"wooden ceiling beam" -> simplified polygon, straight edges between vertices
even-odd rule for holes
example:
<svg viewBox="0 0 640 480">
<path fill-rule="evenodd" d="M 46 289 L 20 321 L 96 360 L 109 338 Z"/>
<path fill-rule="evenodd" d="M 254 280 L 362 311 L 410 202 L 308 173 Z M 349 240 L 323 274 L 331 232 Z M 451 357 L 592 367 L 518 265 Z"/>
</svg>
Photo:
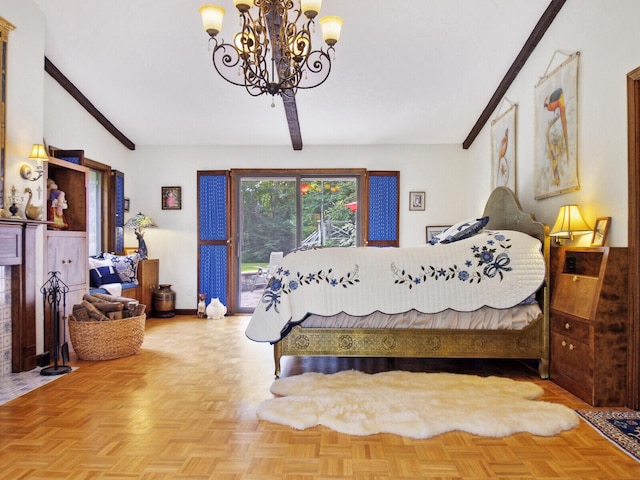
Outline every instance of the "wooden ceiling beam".
<svg viewBox="0 0 640 480">
<path fill-rule="evenodd" d="M 468 149 L 490 118 L 492 114 L 499 105 L 509 88 L 532 53 L 567 0 L 552 0 L 547 8 L 539 20 L 516 58 L 478 119 L 463 143 L 463 149 Z"/>
<path fill-rule="evenodd" d="M 296 150 L 302 150 L 303 146 L 301 133 L 295 96 L 280 95 L 282 100 L 289 130 L 293 149 Z M 276 11 L 273 5 L 267 16 L 267 26 L 270 38 L 271 47 L 276 66 L 282 57 L 279 49 L 273 47 L 278 43 L 278 37 L 277 33 L 280 29 L 282 17 Z"/>
<path fill-rule="evenodd" d="M 289 97 L 281 95 L 288 125 L 293 149 L 296 150 L 302 150 L 303 145 L 299 121 L 295 96 L 293 97 Z"/>
<path fill-rule="evenodd" d="M 49 59 L 45 55 L 45 71 L 63 88 L 89 113 L 110 133 L 126 147 L 130 150 L 135 150 L 135 144 L 114 126 L 91 102 Z"/>
</svg>

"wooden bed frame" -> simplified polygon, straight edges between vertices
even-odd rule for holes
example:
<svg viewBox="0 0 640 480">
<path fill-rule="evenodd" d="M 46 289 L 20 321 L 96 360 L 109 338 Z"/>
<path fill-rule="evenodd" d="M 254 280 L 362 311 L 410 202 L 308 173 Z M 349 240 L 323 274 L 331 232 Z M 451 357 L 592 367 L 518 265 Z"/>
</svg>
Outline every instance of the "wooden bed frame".
<svg viewBox="0 0 640 480">
<path fill-rule="evenodd" d="M 295 326 L 287 336 L 274 344 L 275 376 L 280 377 L 282 356 L 384 357 L 397 358 L 403 357 L 420 358 L 470 358 L 519 359 L 538 360 L 538 374 L 543 379 L 549 378 L 549 227 L 536 221 L 532 215 L 523 212 L 517 199 L 512 191 L 504 187 L 498 187 L 492 193 L 486 204 L 483 216 L 491 216 L 486 229 L 517 230 L 538 238 L 542 242 L 546 268 L 545 283 L 536 296 L 543 314 L 523 330 L 468 330 L 442 329 L 308 328 Z"/>
</svg>

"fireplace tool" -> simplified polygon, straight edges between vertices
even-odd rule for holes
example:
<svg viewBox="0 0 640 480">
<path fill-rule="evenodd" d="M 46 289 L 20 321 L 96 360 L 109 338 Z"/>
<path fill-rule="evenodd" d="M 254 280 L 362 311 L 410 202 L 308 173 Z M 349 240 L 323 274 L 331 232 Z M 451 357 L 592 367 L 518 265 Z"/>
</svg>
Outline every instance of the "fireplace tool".
<svg viewBox="0 0 640 480">
<path fill-rule="evenodd" d="M 48 314 L 49 325 L 51 325 L 53 344 L 53 366 L 43 368 L 40 372 L 41 375 L 50 376 L 64 374 L 69 372 L 73 369 L 65 364 L 69 359 L 69 349 L 66 339 L 66 328 L 64 327 L 66 303 L 66 295 L 70 288 L 57 276 L 61 273 L 54 271 L 49 273 L 49 278 L 40 289 L 43 296 L 43 311 L 46 319 Z M 48 323 L 45 320 L 45 329 Z M 63 326 L 61 329 L 61 322 Z"/>
</svg>

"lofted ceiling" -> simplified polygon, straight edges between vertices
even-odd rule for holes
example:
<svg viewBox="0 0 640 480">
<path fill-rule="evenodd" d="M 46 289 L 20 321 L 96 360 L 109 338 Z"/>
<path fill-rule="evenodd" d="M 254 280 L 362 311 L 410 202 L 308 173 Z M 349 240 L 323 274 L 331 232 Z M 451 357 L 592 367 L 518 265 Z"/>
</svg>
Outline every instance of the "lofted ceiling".
<svg viewBox="0 0 640 480">
<path fill-rule="evenodd" d="M 340 15 L 345 21 L 329 79 L 317 88 L 298 92 L 296 101 L 303 145 L 436 144 L 463 144 L 551 1 L 547 0 L 324 0 L 321 15 Z M 276 108 L 271 108 L 271 96 L 251 97 L 241 88 L 227 83 L 215 73 L 198 10 L 204 0 L 137 0 L 129 1 L 81 0 L 35 0 L 46 18 L 45 56 L 134 145 L 292 145 L 282 100 L 276 99 Z M 232 0 L 214 0 L 227 9 L 222 37 L 230 42 L 239 25 Z"/>
</svg>

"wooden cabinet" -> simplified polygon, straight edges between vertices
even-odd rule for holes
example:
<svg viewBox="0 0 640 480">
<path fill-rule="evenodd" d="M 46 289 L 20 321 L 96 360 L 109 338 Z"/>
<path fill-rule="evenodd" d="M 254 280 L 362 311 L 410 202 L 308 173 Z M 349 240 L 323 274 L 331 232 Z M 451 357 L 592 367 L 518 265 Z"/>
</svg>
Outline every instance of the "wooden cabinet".
<svg viewBox="0 0 640 480">
<path fill-rule="evenodd" d="M 138 271 L 138 280 L 141 286 L 140 303 L 146 305 L 147 316 L 152 316 L 153 301 L 152 296 L 154 291 L 158 289 L 159 275 L 159 259 L 146 259 L 139 262 Z"/>
<path fill-rule="evenodd" d="M 48 164 L 48 178 L 55 182 L 58 189 L 65 192 L 67 204 L 64 214 L 68 229 L 57 229 L 50 225 L 46 234 L 46 247 L 45 262 L 47 279 L 49 272 L 55 271 L 60 273 L 59 278 L 70 288 L 66 296 L 66 316 L 70 314 L 74 304 L 81 303 L 83 296 L 89 289 L 88 244 L 87 228 L 88 222 L 88 168 L 62 159 L 50 157 Z M 52 330 L 51 325 L 45 325 L 45 350 L 51 352 L 53 347 Z M 45 315 L 46 322 L 49 316 Z M 68 327 L 66 330 L 68 338 Z"/>
<path fill-rule="evenodd" d="M 553 278 L 550 315 L 550 329 L 551 377 L 553 381 L 593 406 L 622 406 L 626 403 L 627 339 L 629 322 L 628 315 L 628 253 L 626 248 L 594 247 L 560 247 L 553 250 L 551 257 L 552 271 L 556 272 Z"/>
<path fill-rule="evenodd" d="M 85 233 L 81 232 L 76 232 L 60 231 L 53 234 L 49 234 L 47 238 L 47 272 L 56 271 L 60 273 L 59 278 L 70 288 L 66 298 L 67 314 L 71 313 L 71 307 L 77 303 L 81 303 L 83 295 L 88 291 L 88 267 L 87 238 Z"/>
<path fill-rule="evenodd" d="M 63 212 L 68 227 L 66 231 L 86 232 L 88 223 L 88 206 L 89 202 L 88 193 L 88 168 L 59 158 L 50 157 L 48 163 L 48 179 L 52 180 L 57 185 L 57 189 L 65 192 L 67 207 Z M 54 231 L 55 227 L 49 227 L 49 231 Z"/>
</svg>

